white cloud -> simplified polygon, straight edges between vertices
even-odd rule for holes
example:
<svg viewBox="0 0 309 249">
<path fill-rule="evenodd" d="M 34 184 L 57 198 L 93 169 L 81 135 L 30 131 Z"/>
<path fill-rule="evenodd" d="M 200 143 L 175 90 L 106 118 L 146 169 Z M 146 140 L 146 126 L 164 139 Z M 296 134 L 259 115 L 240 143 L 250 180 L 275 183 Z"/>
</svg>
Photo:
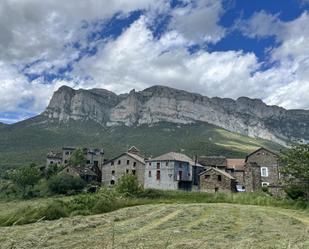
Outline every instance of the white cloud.
<svg viewBox="0 0 309 249">
<path fill-rule="evenodd" d="M 278 17 L 262 12 L 256 14 L 246 22 L 243 22 L 242 30 L 244 31 L 244 34 L 250 37 L 260 37 L 275 36 L 279 45 L 271 49 L 269 54 L 271 62 L 276 64 L 264 72 L 255 74 L 254 79 L 258 84 L 265 81 L 271 86 L 271 91 L 263 97 L 267 103 L 278 105 L 288 108 L 309 108 L 309 51 L 309 13 L 305 12 L 293 21 L 285 22 L 280 21 Z"/>
<path fill-rule="evenodd" d="M 193 43 L 215 43 L 219 41 L 223 37 L 225 33 L 225 29 L 218 24 L 220 18 L 223 13 L 223 9 L 221 1 L 215 0 L 203 0 L 195 1 L 186 1 L 187 3 L 185 7 L 180 7 L 172 11 L 172 20 L 170 24 L 170 28 L 177 31 L 181 34 L 189 41 Z"/>
<path fill-rule="evenodd" d="M 249 80 L 250 74 L 260 67 L 254 54 L 245 54 L 240 51 L 216 52 L 211 53 L 204 51 L 199 52 L 195 54 L 190 54 L 185 47 L 179 47 L 179 44 L 185 44 L 185 42 L 177 32 L 168 33 L 159 40 L 154 39 L 153 35 L 147 27 L 147 18 L 143 16 L 139 20 L 134 23 L 115 41 L 111 41 L 102 47 L 96 56 L 82 60 L 75 69 L 76 76 L 83 70 L 93 76 L 93 82 L 84 83 L 82 87 L 101 87 L 118 92 L 126 92 L 133 88 L 140 90 L 155 84 L 166 85 L 173 87 L 202 93 L 211 96 L 223 96 L 236 97 L 243 95 L 257 96 L 254 82 Z"/>
</svg>

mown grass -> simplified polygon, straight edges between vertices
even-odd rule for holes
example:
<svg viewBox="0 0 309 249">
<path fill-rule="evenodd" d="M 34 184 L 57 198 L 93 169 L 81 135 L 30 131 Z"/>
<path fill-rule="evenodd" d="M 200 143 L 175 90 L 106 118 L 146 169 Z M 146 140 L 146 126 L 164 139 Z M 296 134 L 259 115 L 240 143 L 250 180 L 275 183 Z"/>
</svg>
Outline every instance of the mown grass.
<svg viewBox="0 0 309 249">
<path fill-rule="evenodd" d="M 55 248 L 60 249 L 82 249 L 86 248 L 99 249 L 123 249 L 127 248 L 142 249 L 191 249 L 195 248 L 210 249 L 220 249 L 224 248 L 239 249 L 305 249 L 309 247 L 309 219 L 308 214 L 301 211 L 280 208 L 218 203 L 196 203 L 194 204 L 169 204 L 147 205 L 125 208 L 110 213 L 90 216 L 77 216 L 53 221 L 41 222 L 24 226 L 15 226 L 0 228 L 0 248 L 29 249 Z"/>
<path fill-rule="evenodd" d="M 308 203 L 283 199 L 276 199 L 264 193 L 221 194 L 223 193 L 214 194 L 197 192 L 169 191 L 147 189 L 141 192 L 136 196 L 124 196 L 111 189 L 103 189 L 95 194 L 83 194 L 67 198 L 52 198 L 48 200 L 43 199 L 34 201 L 31 206 L 31 202 L 26 205 L 22 201 L 20 205 L 15 201 L 15 207 L 9 211 L 0 206 L 0 226 L 8 226 L 26 224 L 44 220 L 53 220 L 65 217 L 72 217 L 78 215 L 89 215 L 105 213 L 120 209 L 125 207 L 136 206 L 151 204 L 200 203 L 227 203 L 251 205 L 279 207 L 283 208 L 308 210 Z M 9 204 L 3 205 L 7 207 Z"/>
</svg>

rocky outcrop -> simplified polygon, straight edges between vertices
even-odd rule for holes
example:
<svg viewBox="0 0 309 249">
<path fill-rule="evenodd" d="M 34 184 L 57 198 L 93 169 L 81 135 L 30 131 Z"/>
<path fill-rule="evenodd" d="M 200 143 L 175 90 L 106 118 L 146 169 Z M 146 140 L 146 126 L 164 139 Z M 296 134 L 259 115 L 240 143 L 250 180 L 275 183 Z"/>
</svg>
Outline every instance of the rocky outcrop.
<svg viewBox="0 0 309 249">
<path fill-rule="evenodd" d="M 151 125 L 162 121 L 167 122 L 186 124 L 197 122 L 206 122 L 247 136 L 263 138 L 282 144 L 292 140 L 303 141 L 309 140 L 309 111 L 303 110 L 289 110 L 276 106 L 269 106 L 258 99 L 251 99 L 244 97 L 238 98 L 237 100 L 217 98 L 210 98 L 197 94 L 161 86 L 154 86 L 139 92 L 132 90 L 129 94 L 117 95 L 104 89 L 80 90 L 74 90 L 63 85 L 54 95 L 48 107 L 43 115 L 52 120 L 56 120 L 62 122 L 66 122 L 71 119 L 76 120 L 92 120 L 97 122 L 104 126 L 111 126 L 122 125 L 131 126 L 144 124 Z"/>
</svg>

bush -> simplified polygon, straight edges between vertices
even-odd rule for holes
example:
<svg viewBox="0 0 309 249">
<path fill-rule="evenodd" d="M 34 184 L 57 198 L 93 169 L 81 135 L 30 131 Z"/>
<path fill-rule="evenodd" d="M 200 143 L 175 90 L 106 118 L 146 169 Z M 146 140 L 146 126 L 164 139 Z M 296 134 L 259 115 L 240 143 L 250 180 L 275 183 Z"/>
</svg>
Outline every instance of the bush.
<svg viewBox="0 0 309 249">
<path fill-rule="evenodd" d="M 70 175 L 66 174 L 60 174 L 62 175 L 58 175 L 51 177 L 48 181 L 48 186 L 49 190 L 53 193 L 60 194 L 73 194 L 79 192 L 86 186 L 86 182 L 79 177 L 74 177 Z"/>
<path fill-rule="evenodd" d="M 305 193 L 302 188 L 301 188 L 298 186 L 290 186 L 286 188 L 285 191 L 288 197 L 289 197 L 294 200 L 306 199 L 305 198 Z"/>
<path fill-rule="evenodd" d="M 116 186 L 116 191 L 126 196 L 136 196 L 144 189 L 140 185 L 138 181 L 137 177 L 131 174 L 125 174 L 127 175 L 123 175 L 119 180 Z"/>
</svg>

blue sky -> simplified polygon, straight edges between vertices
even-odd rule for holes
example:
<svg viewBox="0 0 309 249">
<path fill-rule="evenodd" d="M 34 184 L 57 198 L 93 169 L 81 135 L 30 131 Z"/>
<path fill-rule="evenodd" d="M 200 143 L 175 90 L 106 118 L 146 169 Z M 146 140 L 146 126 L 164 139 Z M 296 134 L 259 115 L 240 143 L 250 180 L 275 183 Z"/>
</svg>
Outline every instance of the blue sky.
<svg viewBox="0 0 309 249">
<path fill-rule="evenodd" d="M 38 114 L 45 109 L 54 91 L 62 85 L 67 85 L 74 88 L 103 88 L 119 93 L 127 92 L 132 89 L 141 90 L 152 85 L 158 84 L 200 93 L 210 97 L 214 96 L 236 98 L 243 96 L 261 99 L 268 104 L 281 106 L 290 109 L 301 108 L 309 110 L 309 0 L 169 0 L 119 0 L 111 1 L 93 0 L 89 1 L 77 0 L 60 1 L 56 0 L 25 0 L 21 1 L 3 0 L 0 4 L 0 122 L 13 123 Z"/>
</svg>

